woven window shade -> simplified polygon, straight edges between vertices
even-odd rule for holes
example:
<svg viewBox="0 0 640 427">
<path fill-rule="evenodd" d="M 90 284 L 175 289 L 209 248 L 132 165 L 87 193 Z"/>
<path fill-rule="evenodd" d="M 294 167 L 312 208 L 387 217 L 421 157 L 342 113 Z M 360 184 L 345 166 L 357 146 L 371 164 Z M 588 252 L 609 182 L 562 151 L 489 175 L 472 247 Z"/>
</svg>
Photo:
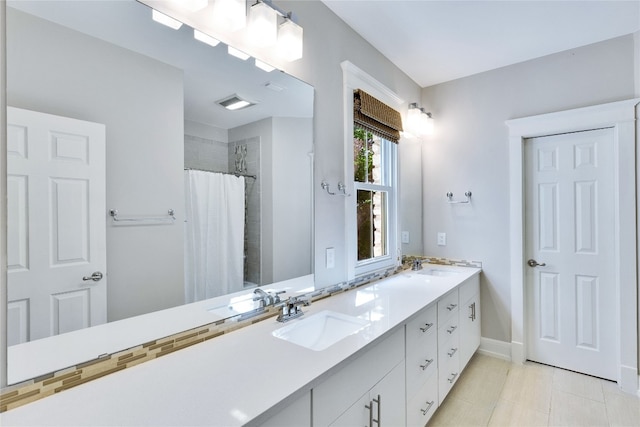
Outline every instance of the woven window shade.
<svg viewBox="0 0 640 427">
<path fill-rule="evenodd" d="M 354 122 L 357 126 L 369 131 L 378 136 L 393 142 L 398 143 L 400 136 L 400 131 L 403 130 L 401 117 L 400 113 L 374 97 L 359 89 L 354 91 Z"/>
</svg>

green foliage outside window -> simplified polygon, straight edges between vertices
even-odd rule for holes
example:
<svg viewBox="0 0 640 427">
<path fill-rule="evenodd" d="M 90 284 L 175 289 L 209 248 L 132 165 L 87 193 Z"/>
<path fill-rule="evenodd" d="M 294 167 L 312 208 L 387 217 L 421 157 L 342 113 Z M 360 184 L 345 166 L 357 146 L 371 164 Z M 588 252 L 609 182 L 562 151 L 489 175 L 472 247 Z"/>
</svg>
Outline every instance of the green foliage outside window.
<svg viewBox="0 0 640 427">
<path fill-rule="evenodd" d="M 374 256 L 373 249 L 375 244 L 374 240 L 373 213 L 373 193 L 370 191 L 357 190 L 357 234 L 358 242 L 357 246 L 358 260 L 370 259 Z M 354 180 L 357 182 L 373 182 L 373 134 L 361 128 L 354 128 Z"/>
</svg>

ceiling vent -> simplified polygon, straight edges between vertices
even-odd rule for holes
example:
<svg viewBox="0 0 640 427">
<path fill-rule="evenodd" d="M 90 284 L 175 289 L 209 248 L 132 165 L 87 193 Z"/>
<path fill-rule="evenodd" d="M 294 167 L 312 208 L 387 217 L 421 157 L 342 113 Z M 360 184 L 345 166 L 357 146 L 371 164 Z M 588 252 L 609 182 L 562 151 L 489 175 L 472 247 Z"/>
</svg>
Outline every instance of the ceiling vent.
<svg viewBox="0 0 640 427">
<path fill-rule="evenodd" d="M 242 98 L 236 94 L 227 97 L 215 102 L 228 110 L 237 110 L 246 108 L 257 104 L 246 100 Z"/>
</svg>

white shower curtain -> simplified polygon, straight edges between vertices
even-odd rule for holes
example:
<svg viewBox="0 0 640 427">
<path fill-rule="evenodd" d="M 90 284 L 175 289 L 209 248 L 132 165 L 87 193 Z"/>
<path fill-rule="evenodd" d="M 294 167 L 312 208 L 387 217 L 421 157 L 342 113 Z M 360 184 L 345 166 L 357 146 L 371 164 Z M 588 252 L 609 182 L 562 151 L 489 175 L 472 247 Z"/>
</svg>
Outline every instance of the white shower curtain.
<svg viewBox="0 0 640 427">
<path fill-rule="evenodd" d="M 186 202 L 185 219 L 185 302 L 189 303 L 241 290 L 243 286 L 245 195 L 244 177 L 237 177 L 232 175 L 192 170 L 185 170 L 185 198 Z"/>
</svg>

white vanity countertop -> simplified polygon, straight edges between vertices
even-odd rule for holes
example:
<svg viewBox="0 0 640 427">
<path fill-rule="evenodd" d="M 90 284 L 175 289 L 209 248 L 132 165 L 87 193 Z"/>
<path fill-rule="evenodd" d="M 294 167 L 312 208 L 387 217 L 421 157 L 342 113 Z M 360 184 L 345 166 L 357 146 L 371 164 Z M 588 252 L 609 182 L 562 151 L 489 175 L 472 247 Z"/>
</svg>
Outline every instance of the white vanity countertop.
<svg viewBox="0 0 640 427">
<path fill-rule="evenodd" d="M 284 326 L 272 318 L 154 360 L 124 370 L 1 414 L 0 422 L 3 426 L 68 425 L 82 426 L 197 425 L 232 426 L 265 421 L 278 410 L 268 413 L 271 408 L 283 406 L 320 382 L 367 345 L 397 327 L 467 279 L 481 271 L 477 268 L 424 265 L 424 269 L 456 270 L 461 273 L 443 278 L 408 271 L 371 284 L 318 301 L 303 309 L 306 315 L 285 324 L 301 321 L 323 310 L 329 310 L 369 320 L 370 325 L 322 351 L 313 351 L 272 336 L 273 331 Z"/>
<path fill-rule="evenodd" d="M 106 354 L 110 354 L 125 350 L 147 342 L 162 338 L 223 319 L 234 313 L 223 315 L 233 301 L 239 299 L 251 301 L 254 288 L 234 293 L 125 319 L 21 344 L 10 346 L 7 354 L 9 370 L 8 383 L 13 384 L 92 360 Z M 314 275 L 308 275 L 259 287 L 265 290 L 285 290 L 284 298 L 313 291 Z"/>
</svg>

